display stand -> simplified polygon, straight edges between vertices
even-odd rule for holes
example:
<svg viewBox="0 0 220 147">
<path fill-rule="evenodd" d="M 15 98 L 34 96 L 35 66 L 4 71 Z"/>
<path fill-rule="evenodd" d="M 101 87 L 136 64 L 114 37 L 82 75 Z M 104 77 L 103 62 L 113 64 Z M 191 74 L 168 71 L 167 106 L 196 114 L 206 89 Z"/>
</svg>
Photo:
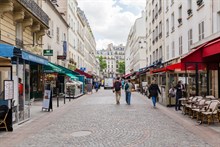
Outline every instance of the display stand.
<svg viewBox="0 0 220 147">
<path fill-rule="evenodd" d="M 50 84 L 46 84 L 44 92 L 43 102 L 42 107 L 42 111 L 46 110 L 47 111 L 49 112 L 51 109 L 53 112 L 52 101 L 52 88 Z"/>
<path fill-rule="evenodd" d="M 74 82 L 67 82 L 66 85 L 66 92 L 65 97 L 68 98 L 74 98 L 76 89 L 76 83 Z"/>
</svg>

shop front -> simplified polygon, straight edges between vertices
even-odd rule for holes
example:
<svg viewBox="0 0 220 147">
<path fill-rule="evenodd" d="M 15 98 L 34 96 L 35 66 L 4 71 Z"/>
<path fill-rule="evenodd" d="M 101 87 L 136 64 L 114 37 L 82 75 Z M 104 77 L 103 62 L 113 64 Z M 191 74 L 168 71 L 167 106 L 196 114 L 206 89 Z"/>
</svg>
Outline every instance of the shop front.
<svg viewBox="0 0 220 147">
<path fill-rule="evenodd" d="M 43 87 L 44 83 L 42 78 L 42 74 L 39 69 L 44 65 L 48 63 L 48 61 L 42 57 L 31 53 L 27 51 L 20 49 L 10 45 L 4 44 L 0 44 L 0 56 L 6 58 L 10 61 L 11 65 L 11 71 L 10 69 L 11 74 L 10 79 L 8 76 L 8 79 L 12 80 L 14 85 L 13 96 L 12 102 L 8 105 L 11 109 L 11 119 L 13 123 L 14 124 L 18 124 L 22 123 L 30 118 L 30 101 L 31 91 L 35 88 L 33 84 L 41 85 L 35 90 L 38 91 L 42 91 L 39 87 Z M 36 70 L 38 74 L 33 70 L 34 68 L 32 67 L 38 67 L 38 70 Z M 4 77 L 9 71 L 6 72 L 2 69 L 4 73 Z M 1 62 L 1 67 L 3 63 L 4 62 Z M 3 81 L 1 81 L 2 85 Z"/>
<path fill-rule="evenodd" d="M 8 131 L 13 131 L 12 118 L 12 101 L 11 99 L 7 99 L 7 97 L 5 97 L 5 81 L 12 81 L 12 69 L 11 60 L 7 58 L 1 57 L 0 58 L 0 107 L 3 107 L 5 104 L 9 109 L 8 115 L 6 120 L 7 126 Z M 5 116 L 6 112 L 3 111 L 3 109 L 0 109 L 0 116 L 1 120 Z M 1 130 L 5 131 L 6 130 L 2 128 Z M 1 50 L 0 52 L 1 54 Z M 13 88 L 14 90 L 14 87 Z"/>
<path fill-rule="evenodd" d="M 81 94 L 83 93 L 82 89 L 82 85 L 80 81 L 80 87 L 78 82 L 79 78 L 77 77 L 79 74 L 66 68 L 59 65 L 55 64 L 49 62 L 48 65 L 44 66 L 44 72 L 45 82 L 50 85 L 53 91 L 52 92 L 53 96 L 55 96 L 60 93 L 65 94 L 66 97 L 74 97 L 78 91 L 80 91 L 80 95 Z M 79 88 L 80 90 L 78 90 Z"/>
<path fill-rule="evenodd" d="M 187 76 L 186 77 L 188 83 L 188 87 L 187 90 L 193 89 L 194 90 L 193 94 L 198 95 L 204 96 L 208 95 L 212 95 L 217 98 L 219 98 L 220 96 L 220 81 L 219 83 L 220 77 L 220 39 L 218 38 L 213 40 L 212 40 L 201 45 L 195 48 L 192 52 L 181 59 L 182 65 L 182 69 L 185 70 Z M 191 90 L 187 92 L 191 94 Z"/>
</svg>

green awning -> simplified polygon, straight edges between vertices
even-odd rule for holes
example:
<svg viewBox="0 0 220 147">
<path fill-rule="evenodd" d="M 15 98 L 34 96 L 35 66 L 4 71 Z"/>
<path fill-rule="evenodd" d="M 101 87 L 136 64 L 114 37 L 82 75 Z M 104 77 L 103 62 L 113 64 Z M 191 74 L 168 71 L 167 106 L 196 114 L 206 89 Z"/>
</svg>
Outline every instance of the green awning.
<svg viewBox="0 0 220 147">
<path fill-rule="evenodd" d="M 79 74 L 77 73 L 72 71 L 66 68 L 59 65 L 54 64 L 50 62 L 49 61 L 48 65 L 45 65 L 44 68 L 44 72 L 47 73 L 55 73 L 53 72 L 57 73 L 64 74 L 70 77 L 71 79 L 78 80 L 78 77 L 75 76 Z"/>
</svg>

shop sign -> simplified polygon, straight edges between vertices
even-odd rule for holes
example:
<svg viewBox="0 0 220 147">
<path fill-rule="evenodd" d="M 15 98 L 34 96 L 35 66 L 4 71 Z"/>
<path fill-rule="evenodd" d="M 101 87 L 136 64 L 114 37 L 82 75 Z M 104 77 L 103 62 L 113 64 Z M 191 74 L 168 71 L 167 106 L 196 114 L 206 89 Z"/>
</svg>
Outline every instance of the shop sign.
<svg viewBox="0 0 220 147">
<path fill-rule="evenodd" d="M 61 60 L 65 60 L 66 58 L 67 57 L 63 55 L 59 55 L 58 54 L 57 59 Z"/>
<path fill-rule="evenodd" d="M 14 85 L 13 80 L 4 80 L 4 99 L 6 100 L 10 100 L 14 98 Z"/>
<path fill-rule="evenodd" d="M 81 67 L 80 70 L 84 72 L 86 71 L 86 68 L 85 67 Z"/>
<path fill-rule="evenodd" d="M 45 49 L 47 50 L 43 50 L 43 55 L 46 56 L 53 56 L 53 50 L 49 49 Z"/>
</svg>

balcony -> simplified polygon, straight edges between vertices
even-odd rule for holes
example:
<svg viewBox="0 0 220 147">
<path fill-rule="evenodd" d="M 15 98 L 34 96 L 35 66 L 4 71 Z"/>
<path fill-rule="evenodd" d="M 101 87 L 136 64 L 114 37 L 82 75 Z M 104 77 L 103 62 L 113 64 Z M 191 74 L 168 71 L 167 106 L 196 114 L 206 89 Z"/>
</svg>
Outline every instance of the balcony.
<svg viewBox="0 0 220 147">
<path fill-rule="evenodd" d="M 197 3 L 198 7 L 202 6 L 203 2 L 203 0 L 197 0 Z"/>
<path fill-rule="evenodd" d="M 41 21 L 48 27 L 49 25 L 49 18 L 47 14 L 32 0 L 17 0 L 17 2 L 21 4 L 25 8 Z"/>
<path fill-rule="evenodd" d="M 182 18 L 179 18 L 178 21 L 179 25 L 183 24 L 182 23 Z"/>
<path fill-rule="evenodd" d="M 189 17 L 190 16 L 192 15 L 192 9 L 188 9 L 187 12 Z"/>
</svg>

